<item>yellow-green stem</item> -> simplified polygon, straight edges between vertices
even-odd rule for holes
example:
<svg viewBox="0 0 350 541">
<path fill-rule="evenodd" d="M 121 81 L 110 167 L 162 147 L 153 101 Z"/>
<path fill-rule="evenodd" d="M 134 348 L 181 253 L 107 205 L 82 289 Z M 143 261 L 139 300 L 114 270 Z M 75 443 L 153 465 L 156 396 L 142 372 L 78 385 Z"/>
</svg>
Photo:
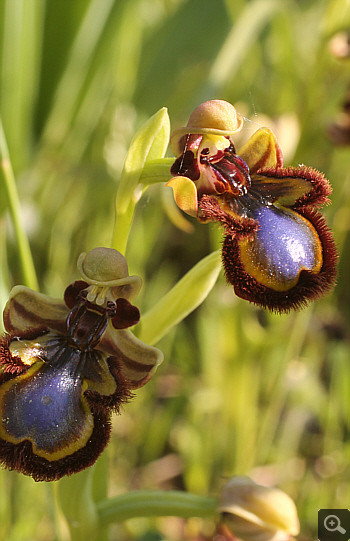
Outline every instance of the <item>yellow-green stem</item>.
<svg viewBox="0 0 350 541">
<path fill-rule="evenodd" d="M 165 491 L 151 490 L 149 491 L 142 491 L 130 492 L 117 497 L 104 500 L 97 505 L 97 510 L 99 518 L 100 524 L 104 525 L 113 522 L 118 522 L 137 517 L 164 516 L 175 516 L 184 518 L 197 517 L 209 518 L 214 517 L 217 513 L 217 500 L 213 497 L 204 497 L 180 491 Z"/>
</svg>

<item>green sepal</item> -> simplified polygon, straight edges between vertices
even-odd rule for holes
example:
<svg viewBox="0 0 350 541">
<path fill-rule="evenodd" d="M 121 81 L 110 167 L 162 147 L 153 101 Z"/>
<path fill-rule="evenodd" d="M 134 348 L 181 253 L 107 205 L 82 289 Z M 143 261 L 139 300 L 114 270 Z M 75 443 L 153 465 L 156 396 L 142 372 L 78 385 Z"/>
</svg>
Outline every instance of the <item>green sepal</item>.
<svg viewBox="0 0 350 541">
<path fill-rule="evenodd" d="M 221 268 L 221 251 L 218 250 L 205 257 L 198 263 L 152 308 L 142 316 L 141 322 L 136 328 L 136 333 L 139 328 L 139 338 L 149 344 L 152 345 L 156 343 L 174 326 L 180 322 L 203 302 L 215 284 Z"/>
<path fill-rule="evenodd" d="M 135 190 L 139 183 L 144 166 L 147 161 L 163 158 L 168 146 L 170 134 L 170 122 L 166 107 L 162 108 L 145 123 L 138 131 L 131 142 L 127 156 L 124 165 L 117 194 L 116 205 L 117 213 L 125 213 L 130 203 L 133 199 Z"/>
</svg>

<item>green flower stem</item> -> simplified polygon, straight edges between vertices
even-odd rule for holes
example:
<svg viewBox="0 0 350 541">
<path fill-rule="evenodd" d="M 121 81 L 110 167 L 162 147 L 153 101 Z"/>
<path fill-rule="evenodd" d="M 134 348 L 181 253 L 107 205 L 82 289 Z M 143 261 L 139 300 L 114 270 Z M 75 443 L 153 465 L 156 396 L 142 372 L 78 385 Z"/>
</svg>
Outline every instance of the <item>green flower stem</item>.
<svg viewBox="0 0 350 541">
<path fill-rule="evenodd" d="M 171 179 L 170 168 L 174 160 L 173 158 L 161 158 L 157 159 L 146 161 L 139 179 L 139 184 L 135 191 L 132 199 L 130 200 L 126 210 L 119 210 L 117 204 L 116 213 L 116 218 L 111 246 L 125 255 L 125 252 L 130 231 L 134 215 L 136 205 L 143 192 L 147 189 L 148 185 L 165 182 Z"/>
<path fill-rule="evenodd" d="M 54 492 L 56 507 L 56 512 L 57 524 L 61 531 L 61 539 L 65 541 L 67 538 L 71 541 L 96 541 L 100 530 L 98 519 L 99 519 L 93 497 L 93 477 L 96 465 L 92 467 L 84 470 L 72 476 L 64 477 L 57 482 L 53 483 Z M 69 537 L 65 534 L 69 529 Z"/>
<path fill-rule="evenodd" d="M 0 166 L 4 183 L 6 196 L 7 198 L 18 246 L 19 258 L 22 270 L 24 284 L 33 289 L 38 290 L 38 285 L 35 269 L 29 244 L 21 216 L 21 212 L 19 198 L 14 175 L 10 159 L 6 140 L 1 119 L 0 120 Z"/>
<path fill-rule="evenodd" d="M 167 167 L 163 167 L 161 173 L 159 168 L 169 143 L 170 129 L 170 122 L 167 109 L 163 107 L 156 113 L 137 131 L 132 140 L 126 157 L 116 196 L 116 220 L 112 238 L 112 247 L 125 254 L 127 242 L 134 215 L 135 205 L 148 185 L 157 182 L 161 182 L 170 178 L 170 173 Z M 147 167 L 147 163 L 153 163 L 153 166 Z M 146 168 L 146 174 L 141 178 Z"/>
<path fill-rule="evenodd" d="M 138 201 L 131 201 L 128 206 L 125 212 L 122 213 L 117 211 L 116 216 L 115 224 L 113 232 L 111 247 L 117 250 L 125 256 L 125 253 L 130 231 L 133 220 L 136 203 Z"/>
<path fill-rule="evenodd" d="M 140 183 L 147 185 L 163 182 L 167 182 L 171 177 L 170 168 L 174 161 L 174 158 L 163 158 L 147 161 L 144 166 L 142 173 L 140 177 Z"/>
<path fill-rule="evenodd" d="M 213 517 L 217 514 L 217 500 L 213 497 L 204 497 L 195 495 L 180 491 L 152 491 L 141 491 L 131 492 L 100 502 L 97 507 L 100 524 L 105 525 L 114 522 L 118 522 L 137 517 L 166 516 L 173 516 L 185 518 L 196 517 L 208 518 Z"/>
</svg>

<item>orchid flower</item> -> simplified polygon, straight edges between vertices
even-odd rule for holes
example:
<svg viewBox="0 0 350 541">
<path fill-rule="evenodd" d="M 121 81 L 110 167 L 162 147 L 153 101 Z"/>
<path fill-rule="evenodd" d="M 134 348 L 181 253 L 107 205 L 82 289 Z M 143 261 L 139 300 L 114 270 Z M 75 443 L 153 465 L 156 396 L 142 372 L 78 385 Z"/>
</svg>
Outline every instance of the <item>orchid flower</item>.
<svg viewBox="0 0 350 541">
<path fill-rule="evenodd" d="M 282 153 L 275 136 L 269 128 L 262 128 L 256 131 L 244 146 L 236 152 L 233 137 L 242 128 L 243 120 L 232 105 L 222 100 L 213 100 L 201 104 L 191 115 L 187 126 L 175 130 L 171 138 L 170 145 L 176 158 L 171 168 L 172 178 L 166 185 L 173 188 L 176 203 L 183 211 L 204 223 L 212 221 L 222 224 L 224 231 L 222 250 L 222 259 L 226 277 L 238 296 L 273 311 L 284 312 L 298 308 L 330 291 L 334 285 L 336 277 L 337 252 L 332 234 L 318 208 L 328 202 L 331 189 L 329 182 L 321 172 L 303 165 L 298 167 L 284 167 Z"/>
</svg>

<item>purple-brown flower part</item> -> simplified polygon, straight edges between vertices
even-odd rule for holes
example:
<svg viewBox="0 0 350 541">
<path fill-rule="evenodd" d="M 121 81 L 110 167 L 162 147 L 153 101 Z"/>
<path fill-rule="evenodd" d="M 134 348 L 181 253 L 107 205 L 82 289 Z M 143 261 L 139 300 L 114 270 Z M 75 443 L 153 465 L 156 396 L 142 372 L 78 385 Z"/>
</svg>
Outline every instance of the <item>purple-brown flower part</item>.
<svg viewBox="0 0 350 541">
<path fill-rule="evenodd" d="M 79 471 L 93 464 L 106 446 L 110 437 L 112 412 L 118 413 L 122 405 L 132 397 L 132 390 L 146 384 L 162 360 L 162 352 L 139 341 L 128 328 L 136 324 L 140 317 L 138 309 L 130 303 L 140 289 L 141 281 L 137 276 L 129 276 L 125 258 L 116 250 L 97 248 L 86 254 L 82 254 L 77 263 L 83 279 L 73 283 L 65 291 L 64 302 L 20 286 L 14 287 L 4 311 L 4 320 L 7 333 L 0 341 L 0 408 L 1 412 L 0 435 L 0 461 L 5 467 L 30 475 L 37 481 L 52 481 Z"/>
<path fill-rule="evenodd" d="M 227 280 L 234 288 L 237 295 L 263 307 L 280 312 L 298 308 L 328 292 L 334 285 L 336 277 L 337 252 L 331 232 L 317 209 L 330 201 L 331 186 L 322 173 L 309 167 L 283 167 L 282 153 L 274 135 L 268 128 L 259 129 L 237 153 L 232 139 L 234 123 L 225 133 L 222 124 L 217 131 L 217 99 L 201 105 L 198 119 L 194 110 L 188 126 L 175 131 L 171 139 L 171 145 L 176 158 L 170 172 L 175 176 L 166 185 L 173 187 L 176 204 L 182 209 L 202 222 L 215 221 L 224 227 L 223 263 Z M 232 106 L 227 103 L 227 115 L 232 114 Z M 220 102 L 220 107 L 224 109 L 225 102 Z M 242 127 L 239 121 L 236 132 Z M 212 118 L 213 103 L 215 113 Z"/>
</svg>

